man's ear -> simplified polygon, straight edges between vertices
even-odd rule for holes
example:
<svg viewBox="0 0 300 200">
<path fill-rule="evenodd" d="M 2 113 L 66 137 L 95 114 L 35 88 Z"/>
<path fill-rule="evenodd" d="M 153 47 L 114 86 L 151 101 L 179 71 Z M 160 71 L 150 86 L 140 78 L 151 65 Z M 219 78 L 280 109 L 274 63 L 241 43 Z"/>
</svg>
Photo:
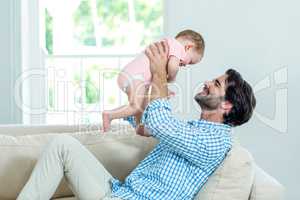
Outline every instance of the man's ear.
<svg viewBox="0 0 300 200">
<path fill-rule="evenodd" d="M 221 108 L 223 109 L 226 114 L 228 114 L 231 110 L 233 106 L 232 103 L 231 103 L 228 101 L 223 101 L 221 104 Z"/>
</svg>

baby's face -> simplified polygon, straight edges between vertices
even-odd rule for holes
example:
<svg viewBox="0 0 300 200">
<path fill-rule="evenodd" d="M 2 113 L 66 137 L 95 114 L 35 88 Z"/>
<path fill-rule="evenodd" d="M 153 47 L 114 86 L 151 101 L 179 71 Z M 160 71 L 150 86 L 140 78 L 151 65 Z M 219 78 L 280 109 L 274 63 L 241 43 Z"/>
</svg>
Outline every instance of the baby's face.
<svg viewBox="0 0 300 200">
<path fill-rule="evenodd" d="M 200 62 L 203 56 L 202 54 L 196 51 L 191 49 L 192 50 L 189 50 L 186 52 L 187 54 L 185 59 L 180 62 L 180 66 L 185 67 L 187 65 L 191 65 L 196 64 Z"/>
</svg>

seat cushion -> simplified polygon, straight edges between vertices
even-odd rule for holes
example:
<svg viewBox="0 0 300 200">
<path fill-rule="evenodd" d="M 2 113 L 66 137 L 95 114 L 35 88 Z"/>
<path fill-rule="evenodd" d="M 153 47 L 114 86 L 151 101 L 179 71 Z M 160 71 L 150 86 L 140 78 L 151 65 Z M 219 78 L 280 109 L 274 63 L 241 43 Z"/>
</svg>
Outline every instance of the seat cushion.
<svg viewBox="0 0 300 200">
<path fill-rule="evenodd" d="M 156 144 L 156 140 L 139 136 L 135 134 L 134 130 L 130 127 L 125 125 L 117 128 L 113 128 L 111 132 L 102 134 L 98 131 L 81 132 L 71 133 L 65 133 L 76 138 L 93 153 L 113 176 L 121 180 L 123 180 L 131 171 L 145 156 L 154 146 Z M 38 158 L 41 153 L 44 146 L 47 143 L 55 136 L 62 133 L 46 133 L 48 134 L 43 134 L 16 136 L 0 135 L 0 156 L 1 160 L 0 165 L 0 181 L 1 179 L 0 196 L 0 200 L 15 199 L 27 181 Z M 64 197 L 72 195 L 64 179 L 63 179 L 54 196 L 55 197 Z"/>
<path fill-rule="evenodd" d="M 235 143 L 230 151 L 224 161 L 208 180 L 198 194 L 195 199 L 200 200 L 248 200 L 250 192 L 254 177 L 253 159 L 249 152 L 239 145 L 240 144 Z"/>
</svg>

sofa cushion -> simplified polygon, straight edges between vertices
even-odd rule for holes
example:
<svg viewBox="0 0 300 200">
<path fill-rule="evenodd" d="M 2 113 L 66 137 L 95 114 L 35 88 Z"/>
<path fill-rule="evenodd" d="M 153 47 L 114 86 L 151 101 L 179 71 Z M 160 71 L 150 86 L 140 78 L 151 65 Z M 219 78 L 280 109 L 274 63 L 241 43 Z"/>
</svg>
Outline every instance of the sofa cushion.
<svg viewBox="0 0 300 200">
<path fill-rule="evenodd" d="M 224 161 L 208 180 L 198 194 L 195 199 L 200 200 L 248 200 L 255 173 L 253 166 L 253 159 L 249 152 L 235 142 L 232 148 L 228 153 Z"/>
<path fill-rule="evenodd" d="M 134 130 L 128 126 L 124 126 L 114 129 L 114 127 L 110 133 L 102 134 L 97 131 L 70 133 L 66 133 L 76 138 L 90 150 L 100 161 L 113 176 L 122 180 L 127 176 L 130 172 L 145 156 L 153 147 L 157 143 L 154 139 L 142 137 L 135 134 Z M 28 179 L 37 160 L 42 151 L 43 146 L 51 140 L 58 133 L 47 133 L 49 134 L 17 136 L 0 135 L 0 181 L 0 200 L 15 199 Z M 62 197 L 72 195 L 72 192 L 68 188 L 64 179 L 62 181 L 55 194 L 54 197 Z"/>
<path fill-rule="evenodd" d="M 284 187 L 275 179 L 262 170 L 261 168 L 255 165 L 255 175 L 254 182 L 249 200 L 281 200 L 285 199 L 284 196 Z"/>
</svg>

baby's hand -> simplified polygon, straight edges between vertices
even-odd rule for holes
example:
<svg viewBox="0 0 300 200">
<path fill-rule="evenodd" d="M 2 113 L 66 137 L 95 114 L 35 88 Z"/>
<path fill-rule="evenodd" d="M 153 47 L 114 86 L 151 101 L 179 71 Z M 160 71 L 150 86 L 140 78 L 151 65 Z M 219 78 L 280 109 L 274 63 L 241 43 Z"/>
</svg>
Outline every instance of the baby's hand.
<svg viewBox="0 0 300 200">
<path fill-rule="evenodd" d="M 168 90 L 168 98 L 174 97 L 176 94 L 175 92 L 169 89 Z"/>
</svg>

